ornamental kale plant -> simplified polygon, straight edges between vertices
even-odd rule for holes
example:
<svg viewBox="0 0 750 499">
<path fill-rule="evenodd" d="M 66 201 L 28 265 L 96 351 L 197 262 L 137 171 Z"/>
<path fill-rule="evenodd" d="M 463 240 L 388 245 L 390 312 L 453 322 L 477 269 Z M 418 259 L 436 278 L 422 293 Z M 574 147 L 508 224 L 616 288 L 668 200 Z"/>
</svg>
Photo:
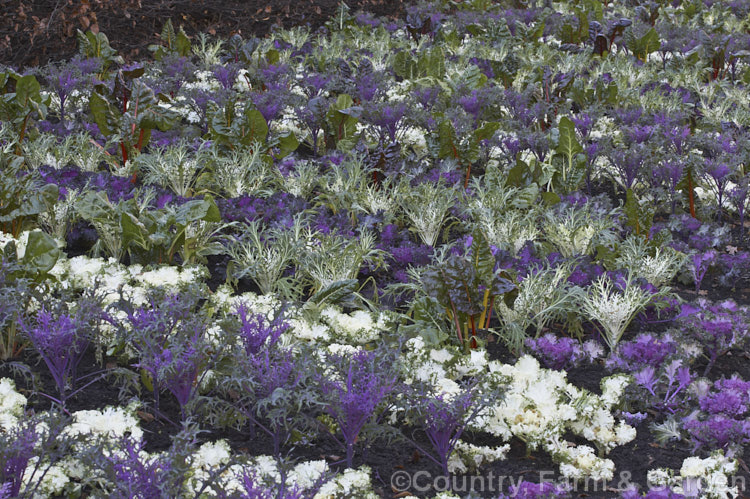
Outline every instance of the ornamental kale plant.
<svg viewBox="0 0 750 499">
<path fill-rule="evenodd" d="M 649 408 L 673 414 L 687 402 L 690 396 L 688 390 L 693 379 L 689 367 L 683 366 L 681 360 L 675 360 L 658 369 L 648 366 L 633 374 L 636 385 L 645 390 Z"/>
<path fill-rule="evenodd" d="M 640 371 L 645 368 L 650 367 L 656 370 L 661 369 L 663 363 L 678 352 L 680 345 L 673 335 L 668 333 L 657 335 L 653 333 L 641 333 L 632 340 L 625 342 L 620 342 L 606 361 L 607 368 L 611 371 L 617 370 L 632 373 Z"/>
<path fill-rule="evenodd" d="M 187 416 L 186 407 L 196 396 L 202 379 L 208 371 L 208 365 L 211 358 L 209 346 L 205 341 L 206 322 L 198 306 L 199 295 L 193 289 L 185 292 L 160 296 L 155 292 L 150 298 L 151 302 L 148 306 L 127 311 L 129 327 L 124 328 L 122 340 L 136 351 L 139 361 L 134 365 L 144 371 L 148 376 L 143 379 L 147 381 L 147 387 L 154 392 L 155 410 L 159 410 L 160 391 L 167 388 L 180 402 L 183 417 Z"/>
<path fill-rule="evenodd" d="M 68 392 L 73 389 L 76 376 L 76 370 L 89 345 L 90 341 L 79 328 L 74 319 L 64 313 L 55 318 L 52 313 L 42 308 L 35 317 L 36 326 L 24 326 L 24 330 L 30 341 L 44 361 L 55 382 L 58 396 L 61 403 L 64 407 Z"/>
<path fill-rule="evenodd" d="M 619 342 L 628 326 L 639 312 L 652 302 L 656 302 L 668 293 L 669 288 L 663 288 L 655 293 L 649 292 L 636 283 L 632 273 L 628 273 L 627 279 L 613 281 L 611 277 L 603 275 L 596 281 L 582 297 L 582 311 L 589 320 L 594 321 L 601 327 L 602 337 L 612 351 Z"/>
<path fill-rule="evenodd" d="M 374 430 L 388 405 L 390 396 L 397 388 L 397 368 L 394 364 L 393 356 L 391 352 L 358 350 L 350 354 L 326 355 L 326 363 L 316 375 L 322 399 L 325 403 L 324 412 L 336 422 L 341 439 L 331 434 L 335 441 L 346 450 L 346 466 L 352 469 L 356 442 L 361 440 L 360 435 L 368 425 L 370 430 Z"/>
<path fill-rule="evenodd" d="M 459 440 L 467 427 L 491 401 L 479 393 L 478 384 L 462 386 L 458 393 L 438 393 L 432 386 L 418 385 L 407 391 L 404 400 L 405 404 L 403 408 L 408 421 L 422 431 L 426 435 L 432 446 L 432 453 L 424 449 L 412 438 L 407 437 L 418 450 L 442 468 L 442 472 L 448 477 L 449 473 L 448 462 Z"/>
<path fill-rule="evenodd" d="M 17 424 L 5 428 L 0 434 L 0 489 L 10 491 L 9 498 L 29 498 L 55 495 L 50 488 L 50 477 L 62 474 L 60 467 L 62 461 L 72 452 L 75 439 L 65 434 L 64 430 L 70 419 L 55 412 L 49 412 L 44 414 L 22 418 Z"/>
<path fill-rule="evenodd" d="M 211 346 L 204 338 L 205 330 L 199 325 L 193 325 L 197 330 L 190 336 L 173 340 L 168 347 L 164 347 L 160 352 L 151 352 L 153 356 L 142 355 L 138 363 L 133 365 L 150 373 L 154 382 L 154 387 L 158 386 L 165 387 L 169 390 L 179 403 L 183 420 L 187 417 L 189 404 L 194 401 L 211 364 L 211 358 L 210 354 Z"/>
<path fill-rule="evenodd" d="M 280 336 L 290 328 L 281 314 L 272 319 L 260 314 L 251 314 L 244 305 L 240 305 L 231 319 L 238 332 L 227 338 L 233 340 L 239 336 L 240 342 L 233 356 L 234 363 L 226 378 L 220 384 L 220 388 L 231 400 L 231 404 L 239 413 L 243 421 L 249 420 L 251 437 L 259 428 L 273 440 L 273 456 L 281 463 L 283 445 L 287 443 L 293 431 L 301 431 L 312 424 L 303 412 L 319 405 L 318 397 L 309 386 L 311 355 L 305 348 L 298 348 L 296 352 L 279 344 Z"/>
<path fill-rule="evenodd" d="M 144 450 L 144 441 L 125 437 L 119 441 L 116 449 L 104 456 L 108 465 L 104 470 L 109 470 L 113 475 L 112 486 L 107 493 L 114 498 L 151 497 L 161 497 L 165 485 L 170 485 L 166 479 L 170 475 L 171 463 L 165 455 L 158 455 L 149 456 Z"/>
<path fill-rule="evenodd" d="M 48 398 L 58 403 L 64 408 L 68 399 L 103 377 L 104 371 L 93 372 L 81 377 L 76 372 L 89 346 L 96 338 L 101 323 L 106 317 L 97 298 L 91 295 L 80 297 L 74 312 L 65 311 L 63 307 L 56 307 L 54 311 L 43 306 L 33 319 L 21 319 L 21 328 L 46 365 L 54 381 L 57 394 L 57 398 L 44 394 Z M 83 386 L 77 386 L 80 381 L 87 381 Z"/>
<path fill-rule="evenodd" d="M 4 484 L 3 491 L 8 494 L 1 497 L 21 497 L 21 490 L 23 483 L 23 477 L 32 458 L 36 456 L 35 448 L 40 437 L 37 433 L 36 425 L 25 422 L 0 434 L 0 444 L 2 444 L 2 451 L 0 451 L 0 483 Z M 44 469 L 39 471 L 43 473 Z"/>
<path fill-rule="evenodd" d="M 717 260 L 718 254 L 715 250 L 711 249 L 704 252 L 698 252 L 693 255 L 690 260 L 691 262 L 690 271 L 693 276 L 695 284 L 695 289 L 696 293 L 700 290 L 701 284 L 705 276 L 709 269 L 715 262 Z"/>
<path fill-rule="evenodd" d="M 747 307 L 739 307 L 735 302 L 728 300 L 718 304 L 714 304 L 704 299 L 699 299 L 695 305 L 683 305 L 682 311 L 677 318 L 679 323 L 685 330 L 688 336 L 697 340 L 704 350 L 703 354 L 708 362 L 702 375 L 707 376 L 720 356 L 724 355 L 733 348 L 740 348 L 746 343 L 750 325 L 747 319 Z"/>
<path fill-rule="evenodd" d="M 750 411 L 750 383 L 736 377 L 718 380 L 707 387 L 703 387 L 702 393 L 699 398 L 700 411 L 696 411 L 682 420 L 683 427 L 688 433 L 694 445 L 693 452 L 701 448 L 716 449 L 724 449 L 730 456 L 742 452 L 743 446 L 750 442 L 750 423 L 747 416 Z"/>
<path fill-rule="evenodd" d="M 558 337 L 552 333 L 548 333 L 538 338 L 527 338 L 524 345 L 531 351 L 534 356 L 540 360 L 545 367 L 557 370 L 569 369 L 578 366 L 585 361 L 591 362 L 597 359 L 603 352 L 600 344 L 593 340 L 589 340 L 582 344 L 577 340 L 566 337 Z"/>
</svg>

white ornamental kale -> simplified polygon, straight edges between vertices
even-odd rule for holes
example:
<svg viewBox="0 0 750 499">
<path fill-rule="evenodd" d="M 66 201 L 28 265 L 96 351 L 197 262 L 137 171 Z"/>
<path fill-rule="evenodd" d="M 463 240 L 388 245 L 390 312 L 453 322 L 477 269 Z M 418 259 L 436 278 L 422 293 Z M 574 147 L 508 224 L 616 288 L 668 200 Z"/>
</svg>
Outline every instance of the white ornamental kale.
<svg viewBox="0 0 750 499">
<path fill-rule="evenodd" d="M 691 497 L 699 497 L 709 499 L 725 499 L 739 496 L 739 489 L 734 483 L 730 483 L 730 477 L 737 472 L 738 464 L 736 459 L 726 457 L 722 450 L 717 450 L 709 457 L 702 459 L 698 457 L 689 457 L 685 459 L 677 477 L 674 470 L 660 468 L 649 471 L 647 475 L 649 483 L 656 486 L 669 487 L 676 494 L 681 494 Z"/>
<path fill-rule="evenodd" d="M 340 339 L 353 344 L 362 344 L 371 342 L 377 340 L 386 328 L 387 325 L 390 321 L 388 311 L 383 311 L 376 315 L 378 319 L 374 320 L 373 313 L 365 310 L 357 310 L 348 314 L 341 312 L 336 306 L 328 306 L 321 311 L 321 319 L 323 323 L 327 324 L 334 335 Z"/>
<path fill-rule="evenodd" d="M 102 410 L 84 410 L 73 413 L 73 422 L 65 428 L 64 434 L 73 435 L 89 435 L 114 440 L 129 434 L 133 439 L 138 440 L 142 438 L 143 432 L 138 425 L 138 421 L 134 415 L 136 406 L 132 405 L 127 407 L 107 407 Z"/>
<path fill-rule="evenodd" d="M 448 216 L 448 210 L 454 206 L 456 194 L 455 188 L 450 188 L 443 185 L 425 182 L 403 193 L 400 202 L 401 206 L 425 245 L 433 247 Z"/>
<path fill-rule="evenodd" d="M 0 429 L 8 429 L 16 424 L 18 420 L 23 414 L 24 408 L 27 402 L 26 397 L 17 392 L 15 384 L 13 380 L 6 378 L 0 378 Z"/>
<path fill-rule="evenodd" d="M 663 290 L 655 294 L 645 290 L 635 283 L 632 271 L 623 284 L 619 287 L 607 276 L 603 274 L 590 286 L 586 293 L 582 295 L 581 310 L 584 316 L 591 321 L 597 323 L 601 326 L 604 339 L 612 351 L 616 347 L 629 324 L 641 310 L 654 300 L 664 295 L 669 290 Z"/>
<path fill-rule="evenodd" d="M 504 396 L 496 406 L 481 415 L 472 425 L 508 440 L 514 436 L 526 442 L 529 449 L 542 448 L 551 454 L 556 462 L 561 463 L 561 473 L 572 478 L 583 478 L 610 479 L 614 466 L 611 460 L 599 457 L 587 446 L 574 447 L 562 438 L 568 430 L 582 436 L 595 444 L 602 454 L 635 438 L 635 430 L 624 422 L 615 420 L 612 411 L 620 401 L 625 387 L 630 379 L 626 376 L 613 376 L 602 381 L 603 394 L 599 396 L 569 384 L 565 378 L 565 373 L 541 368 L 537 360 L 529 356 L 523 356 L 513 365 L 491 361 L 488 366 L 491 375 L 501 375 L 510 381 L 505 386 Z"/>
<path fill-rule="evenodd" d="M 543 227 L 546 237 L 560 252 L 565 258 L 571 258 L 580 255 L 592 254 L 594 250 L 596 241 L 606 242 L 613 239 L 612 229 L 614 225 L 610 219 L 594 213 L 588 208 L 571 209 L 560 214 L 548 213 Z"/>
<path fill-rule="evenodd" d="M 641 237 L 632 234 L 622 242 L 619 247 L 620 254 L 616 262 L 619 267 L 631 269 L 634 274 L 645 279 L 656 287 L 660 287 L 670 282 L 680 270 L 687 259 L 686 255 L 669 247 L 661 247 L 651 248 L 648 242 Z"/>
</svg>

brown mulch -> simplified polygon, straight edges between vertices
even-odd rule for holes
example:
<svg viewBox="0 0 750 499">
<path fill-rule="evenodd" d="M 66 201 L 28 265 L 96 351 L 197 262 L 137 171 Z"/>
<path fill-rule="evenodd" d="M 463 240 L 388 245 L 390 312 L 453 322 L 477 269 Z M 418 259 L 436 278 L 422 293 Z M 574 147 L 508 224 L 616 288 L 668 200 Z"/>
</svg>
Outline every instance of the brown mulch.
<svg viewBox="0 0 750 499">
<path fill-rule="evenodd" d="M 271 2 L 255 0 L 0 0 L 0 63 L 20 68 L 43 65 L 49 61 L 69 59 L 77 52 L 76 30 L 104 31 L 113 46 L 127 60 L 148 57 L 147 45 L 159 42 L 158 35 L 167 19 L 171 19 L 175 28 L 182 26 L 189 36 L 204 32 L 221 37 L 227 37 L 237 33 L 244 38 L 265 36 L 275 25 L 286 27 L 308 25 L 315 30 L 336 13 L 340 0 L 278 0 Z M 379 16 L 401 18 L 405 17 L 405 7 L 413 0 L 346 0 L 352 12 L 363 10 Z"/>
</svg>

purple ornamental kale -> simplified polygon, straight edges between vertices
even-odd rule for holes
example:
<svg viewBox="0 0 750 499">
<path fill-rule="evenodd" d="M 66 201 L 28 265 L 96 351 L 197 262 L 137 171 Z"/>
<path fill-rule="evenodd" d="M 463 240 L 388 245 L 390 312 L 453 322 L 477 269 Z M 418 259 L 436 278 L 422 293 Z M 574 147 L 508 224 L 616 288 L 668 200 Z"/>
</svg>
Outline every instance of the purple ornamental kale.
<svg viewBox="0 0 750 499">
<path fill-rule="evenodd" d="M 220 65 L 222 64 L 217 64 L 211 69 L 214 76 L 219 82 L 224 90 L 231 90 L 239 73 L 240 66 L 232 64 Z"/>
<path fill-rule="evenodd" d="M 676 210 L 676 203 L 678 198 L 677 189 L 684 172 L 684 163 L 678 160 L 676 161 L 667 161 L 653 173 L 663 182 L 667 185 L 671 201 L 671 214 L 674 215 Z"/>
<path fill-rule="evenodd" d="M 706 181 L 716 197 L 717 203 L 718 217 L 719 223 L 722 217 L 725 194 L 730 180 L 730 175 L 731 171 L 728 165 L 721 161 L 710 160 L 707 160 L 703 174 L 704 180 Z"/>
<path fill-rule="evenodd" d="M 590 114 L 584 113 L 579 114 L 579 115 L 571 117 L 571 120 L 574 124 L 577 131 L 581 134 L 582 138 L 586 139 L 590 133 L 592 129 L 594 124 L 594 120 Z"/>
<path fill-rule="evenodd" d="M 674 150 L 678 157 L 682 156 L 686 150 L 686 146 L 691 134 L 690 128 L 687 126 L 676 126 L 667 128 L 663 132 L 663 134 L 668 143 Z"/>
<path fill-rule="evenodd" d="M 281 478 L 271 487 L 265 486 L 254 472 L 246 469 L 242 474 L 238 475 L 239 482 L 243 485 L 239 495 L 231 495 L 232 499 L 238 497 L 242 499 L 311 499 L 315 496 L 322 486 L 328 474 L 324 472 L 311 487 L 304 489 L 295 484 L 288 486 L 285 479 L 286 474 L 280 469 Z"/>
<path fill-rule="evenodd" d="M 279 316 L 269 323 L 264 315 L 260 314 L 248 314 L 248 310 L 243 303 L 236 308 L 236 314 L 240 321 L 240 336 L 243 342 L 247 355 L 250 356 L 258 354 L 264 346 L 268 348 L 275 344 L 281 335 L 290 328 L 290 324 L 283 322 Z"/>
<path fill-rule="evenodd" d="M 681 360 L 674 360 L 658 371 L 653 366 L 645 367 L 633 375 L 636 383 L 647 391 L 650 396 L 649 406 L 661 412 L 674 413 L 679 407 L 683 405 L 689 396 L 687 392 L 693 379 L 692 375 L 688 367 L 683 367 Z"/>
<path fill-rule="evenodd" d="M 734 417 L 743 417 L 750 409 L 750 381 L 745 381 L 737 377 L 714 381 L 713 390 L 702 396 L 699 401 L 701 410 L 709 414 L 715 414 L 722 413 Z"/>
<path fill-rule="evenodd" d="M 530 338 L 526 339 L 525 344 L 531 351 L 535 357 L 539 359 L 545 367 L 557 370 L 568 369 L 579 365 L 585 356 L 579 341 L 573 339 L 568 337 L 558 337 L 550 332 L 538 338 Z"/>
<path fill-rule="evenodd" d="M 204 361 L 202 347 L 196 342 L 201 342 L 205 331 L 206 325 L 201 316 L 193 312 L 198 298 L 189 293 L 166 294 L 159 302 L 152 298 L 150 306 L 128 311 L 128 320 L 130 327 L 128 341 L 138 351 L 139 361 L 135 366 L 143 369 L 151 376 L 156 410 L 159 410 L 159 393 L 162 388 L 169 388 L 178 399 L 190 400 L 198 389 L 187 388 L 188 380 L 191 376 L 191 371 Z M 181 331 L 190 331 L 190 335 L 179 336 Z"/>
<path fill-rule="evenodd" d="M 710 267 L 715 263 L 718 256 L 717 252 L 710 248 L 708 251 L 695 253 L 691 258 L 692 265 L 690 269 L 693 275 L 695 284 L 695 289 L 696 293 L 699 292 L 702 281 Z"/>
<path fill-rule="evenodd" d="M 632 188 L 641 175 L 647 160 L 646 146 L 643 144 L 634 144 L 624 151 L 619 149 L 613 150 L 610 154 L 610 160 L 619 175 L 621 184 L 626 190 Z"/>
<path fill-rule="evenodd" d="M 733 291 L 740 284 L 744 277 L 750 273 L 750 252 L 743 251 L 733 254 L 721 254 L 719 258 L 722 268 L 721 275 L 719 278 L 721 283 L 726 286 L 731 287 Z"/>
<path fill-rule="evenodd" d="M 651 367 L 655 369 L 660 369 L 664 361 L 671 355 L 676 353 L 679 345 L 669 333 L 658 336 L 652 333 L 641 333 L 633 340 L 619 343 L 617 347 L 607 360 L 606 365 L 610 371 L 624 371 L 630 373 L 638 371 L 646 367 Z"/>
<path fill-rule="evenodd" d="M 81 82 L 81 80 L 70 67 L 66 67 L 50 66 L 50 84 L 59 99 L 60 105 L 59 117 L 62 124 L 65 124 L 65 106 L 68 98 Z"/>
<path fill-rule="evenodd" d="M 684 495 L 673 492 L 669 487 L 662 487 L 660 486 L 651 488 L 643 495 L 639 493 L 638 489 L 634 487 L 624 491 L 621 494 L 621 499 L 685 499 Z"/>
<path fill-rule="evenodd" d="M 344 442 L 337 440 L 339 444 L 346 449 L 346 463 L 348 468 L 353 468 L 354 446 L 360 433 L 366 424 L 375 420 L 382 405 L 395 388 L 397 379 L 395 372 L 385 359 L 377 359 L 377 352 L 360 350 L 348 357 L 341 355 L 328 357 L 328 361 L 341 377 L 340 381 L 322 374 L 318 375 L 321 390 L 328 404 L 325 410 L 338 424 Z"/>
<path fill-rule="evenodd" d="M 717 359 L 733 348 L 742 345 L 746 340 L 749 330 L 748 317 L 746 307 L 740 308 L 735 302 L 728 300 L 719 304 L 712 304 L 704 299 L 698 299 L 695 306 L 686 304 L 677 318 L 686 331 L 698 341 L 704 348 L 707 354 L 708 362 L 703 374 L 707 376 Z"/>
<path fill-rule="evenodd" d="M 36 316 L 34 326 L 22 323 L 22 327 L 31 342 L 44 361 L 55 382 L 58 395 L 62 406 L 70 395 L 69 390 L 75 389 L 76 371 L 89 345 L 89 340 L 84 333 L 84 329 L 75 318 L 65 314 L 61 314 L 56 318 L 48 311 L 43 306 Z"/>
<path fill-rule="evenodd" d="M 693 453 L 702 448 L 729 450 L 728 455 L 733 454 L 732 450 L 740 449 L 750 441 L 750 420 L 738 420 L 719 414 L 714 414 L 704 420 L 690 419 L 683 421 L 683 427 L 689 434 L 694 444 Z"/>
<path fill-rule="evenodd" d="M 485 98 L 482 92 L 473 89 L 469 94 L 461 96 L 457 99 L 457 103 L 470 115 L 473 117 L 475 125 L 479 123 L 481 114 L 485 106 Z"/>
<path fill-rule="evenodd" d="M 260 92 L 252 93 L 251 96 L 252 101 L 255 106 L 261 113 L 267 124 L 278 118 L 285 105 L 283 96 L 276 92 L 265 91 L 267 92 Z"/>
<path fill-rule="evenodd" d="M 207 365 L 210 360 L 209 352 L 210 347 L 203 338 L 205 328 L 193 321 L 194 332 L 188 337 L 175 337 L 163 344 L 154 343 L 147 349 L 142 351 L 138 363 L 133 366 L 143 369 L 151 375 L 158 411 L 158 390 L 165 387 L 177 400 L 180 406 L 183 420 L 187 417 L 187 406 L 197 395 L 202 381 L 208 371 Z"/>
<path fill-rule="evenodd" d="M 0 493 L 0 498 L 4 497 L 13 498 L 19 497 L 23 482 L 23 478 L 32 457 L 36 456 L 35 447 L 39 438 L 35 424 L 22 424 L 0 433 L 0 481 L 2 485 L 0 489 L 9 495 L 4 496 Z M 32 473 L 26 473 L 28 480 L 39 471 L 38 466 Z"/>
<path fill-rule="evenodd" d="M 407 111 L 407 106 L 403 103 L 398 103 L 392 104 L 388 103 L 384 104 L 370 103 L 365 108 L 362 116 L 364 120 L 374 125 L 377 129 L 380 143 L 385 143 L 386 139 L 391 143 L 396 141 L 396 135 L 401 126 L 401 123 Z"/>
<path fill-rule="evenodd" d="M 454 395 L 440 394 L 434 395 L 431 388 L 419 387 L 410 396 L 409 404 L 415 411 L 412 421 L 423 430 L 432 445 L 435 455 L 429 453 L 412 440 L 413 444 L 432 461 L 440 465 L 444 474 L 449 476 L 448 462 L 458 441 L 466 428 L 486 404 L 478 399 L 477 392 L 473 387 L 466 388 L 460 394 Z"/>
<path fill-rule="evenodd" d="M 144 452 L 145 441 L 125 437 L 120 442 L 117 452 L 110 452 L 104 457 L 112 467 L 116 478 L 113 484 L 115 488 L 109 492 L 109 497 L 117 499 L 129 499 L 137 497 L 162 497 L 163 487 L 171 470 L 171 463 L 159 454 L 149 455 Z"/>
<path fill-rule="evenodd" d="M 288 437 L 288 427 L 301 407 L 308 404 L 307 395 L 302 389 L 302 383 L 306 375 L 303 367 L 308 362 L 303 358 L 295 358 L 291 351 L 265 348 L 261 351 L 251 355 L 239 364 L 247 369 L 251 382 L 247 390 L 251 393 L 250 402 L 243 407 L 243 412 L 251 422 L 251 433 L 255 432 L 256 426 L 271 437 L 273 444 L 273 454 L 278 458 L 281 453 L 281 447 Z"/>
</svg>

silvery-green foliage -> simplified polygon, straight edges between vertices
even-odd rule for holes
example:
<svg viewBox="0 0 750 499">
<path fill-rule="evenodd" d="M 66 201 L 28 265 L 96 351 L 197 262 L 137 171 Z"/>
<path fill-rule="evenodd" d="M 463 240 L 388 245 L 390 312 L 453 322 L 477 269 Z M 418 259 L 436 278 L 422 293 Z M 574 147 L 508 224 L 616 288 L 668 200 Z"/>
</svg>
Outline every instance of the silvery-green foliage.
<svg viewBox="0 0 750 499">
<path fill-rule="evenodd" d="M 320 174 L 319 166 L 315 161 L 303 160 L 297 160 L 294 165 L 294 171 L 284 175 L 277 170 L 274 173 L 277 180 L 281 185 L 283 190 L 297 197 L 308 198 L 318 183 Z"/>
<path fill-rule="evenodd" d="M 121 213 L 128 208 L 124 208 L 125 204 L 130 204 L 129 211 L 137 218 L 148 210 L 155 196 L 154 190 L 149 189 L 138 192 L 132 199 L 115 204 L 111 202 L 105 192 L 99 191 L 88 191 L 84 190 L 84 195 L 78 198 L 75 208 L 76 215 L 86 220 L 93 225 L 97 232 L 98 238 L 91 251 L 95 255 L 104 255 L 114 258 L 118 261 L 122 260 L 126 250 L 123 245 L 123 232 L 120 220 Z"/>
<path fill-rule="evenodd" d="M 615 348 L 631 321 L 652 301 L 666 294 L 670 290 L 664 289 L 653 295 L 636 283 L 633 272 L 629 272 L 626 280 L 622 285 L 622 289 L 611 280 L 606 274 L 602 274 L 581 296 L 580 310 L 583 316 L 601 327 L 603 337 L 611 350 Z"/>
<path fill-rule="evenodd" d="M 57 169 L 67 166 L 70 158 L 66 155 L 58 155 L 62 152 L 68 152 L 64 149 L 58 147 L 58 140 L 55 135 L 44 133 L 32 140 L 28 140 L 23 143 L 22 150 L 27 165 L 33 169 L 37 169 L 42 166 L 47 165 Z M 57 157 L 54 152 L 58 153 Z"/>
<path fill-rule="evenodd" d="M 497 168 L 490 168 L 483 178 L 474 180 L 471 187 L 472 193 L 467 200 L 467 211 L 476 226 L 487 239 L 490 244 L 508 251 L 515 256 L 527 241 L 534 241 L 539 233 L 537 222 L 538 213 L 534 206 L 539 192 L 536 184 L 532 184 L 522 189 L 505 186 L 505 178 Z"/>
<path fill-rule="evenodd" d="M 448 187 L 440 183 L 436 184 L 425 182 L 404 191 L 400 198 L 400 204 L 411 223 L 414 230 L 418 233 L 424 244 L 433 247 L 448 216 L 448 210 L 454 205 L 456 197 L 456 187 Z"/>
<path fill-rule="evenodd" d="M 543 229 L 547 240 L 566 258 L 570 258 L 580 255 L 590 255 L 594 253 L 597 243 L 610 244 L 617 239 L 613 231 L 614 224 L 608 217 L 593 213 L 588 206 L 581 208 L 572 207 L 561 213 L 548 212 L 543 223 Z"/>
<path fill-rule="evenodd" d="M 657 441 L 662 445 L 668 442 L 675 441 L 679 441 L 683 439 L 681 428 L 682 430 L 682 425 L 671 416 L 661 423 L 651 425 L 650 428 Z"/>
<path fill-rule="evenodd" d="M 520 280 L 518 287 L 518 294 L 511 308 L 501 301 L 496 303 L 499 317 L 510 343 L 516 346 L 520 345 L 527 329 L 531 326 L 535 327 L 537 337 L 553 321 L 569 322 L 576 310 L 580 288 L 569 283 L 567 279 L 571 274 L 575 265 L 574 261 L 561 264 L 553 268 L 548 265 L 532 268 L 527 276 Z"/>
<path fill-rule="evenodd" d="M 208 35 L 204 33 L 199 33 L 197 37 L 197 43 L 192 43 L 192 51 L 199 59 L 204 67 L 208 68 L 221 62 L 220 55 L 224 42 L 221 40 L 210 41 Z"/>
<path fill-rule="evenodd" d="M 233 149 L 228 155 L 215 148 L 211 148 L 209 153 L 201 157 L 207 163 L 213 182 L 227 197 L 234 198 L 247 194 L 254 195 L 261 193 L 267 188 L 272 178 L 268 157 L 263 151 L 265 150 L 261 144 L 253 143 L 250 147 Z"/>
<path fill-rule="evenodd" d="M 353 208 L 360 210 L 372 215 L 382 212 L 386 215 L 390 215 L 397 209 L 399 197 L 408 187 L 405 181 L 396 182 L 390 177 L 375 185 L 369 185 L 365 184 L 363 188 L 359 190 Z"/>
<path fill-rule="evenodd" d="M 662 246 L 652 247 L 645 239 L 636 235 L 631 235 L 619 245 L 619 255 L 616 261 L 618 267 L 631 269 L 635 275 L 645 279 L 656 287 L 660 287 L 670 282 L 682 268 L 688 257 L 683 253 L 668 246 Z"/>
<path fill-rule="evenodd" d="M 43 229 L 58 241 L 65 242 L 67 233 L 72 223 L 76 220 L 78 216 L 75 210 L 75 202 L 79 193 L 77 189 L 69 189 L 66 198 L 58 201 L 46 212 L 39 214 L 39 222 Z"/>
<path fill-rule="evenodd" d="M 159 185 L 169 189 L 179 196 L 186 197 L 192 194 L 197 177 L 203 168 L 202 163 L 199 158 L 190 153 L 190 148 L 185 142 L 163 148 L 155 147 L 152 153 L 140 153 L 134 161 L 137 167 L 145 173 L 143 182 Z"/>
<path fill-rule="evenodd" d="M 257 220 L 243 226 L 241 236 L 233 240 L 228 247 L 228 253 L 231 258 L 231 266 L 234 278 L 241 278 L 248 277 L 256 283 L 263 294 L 271 294 L 281 292 L 288 295 L 293 288 L 296 280 L 292 277 L 283 277 L 283 273 L 293 264 L 304 243 L 302 231 L 302 218 L 297 216 L 293 229 L 284 229 L 277 227 L 268 228 L 264 229 Z"/>
<path fill-rule="evenodd" d="M 192 263 L 197 259 L 204 262 L 207 256 L 223 254 L 226 250 L 221 241 L 223 237 L 224 230 L 236 224 L 236 222 L 229 223 L 215 222 L 210 222 L 202 220 L 195 220 L 185 226 L 185 241 L 190 243 L 178 246 L 178 251 L 184 264 Z"/>
<path fill-rule="evenodd" d="M 320 198 L 335 212 L 348 208 L 354 204 L 358 193 L 366 187 L 368 178 L 369 171 L 361 157 L 357 155 L 353 155 L 350 159 L 344 161 L 339 165 L 331 165 L 330 171 L 322 180 L 321 185 L 324 191 Z"/>
<path fill-rule="evenodd" d="M 278 31 L 278 37 L 296 48 L 301 47 L 311 39 L 311 35 L 309 27 L 301 26 L 297 26 L 289 29 Z"/>
<path fill-rule="evenodd" d="M 103 147 L 93 141 L 92 137 L 87 133 L 81 133 L 71 136 L 73 143 L 69 161 L 83 171 L 94 172 L 98 170 L 99 166 L 102 162 L 117 167 L 116 162 L 106 151 L 107 146 Z"/>
<path fill-rule="evenodd" d="M 61 142 L 54 134 L 41 134 L 35 139 L 24 142 L 23 151 L 28 165 L 35 169 L 45 165 L 58 169 L 71 165 L 75 165 L 83 171 L 97 171 L 101 162 L 112 162 L 104 147 L 93 142 L 91 136 L 86 132 L 68 135 Z"/>
<path fill-rule="evenodd" d="M 357 238 L 348 238 L 338 235 L 329 235 L 317 234 L 309 238 L 305 248 L 301 255 L 298 263 L 301 270 L 312 280 L 315 291 L 321 290 L 334 283 L 357 278 L 360 267 L 365 263 L 371 263 L 381 267 L 385 267 L 383 251 L 375 248 L 375 237 L 372 233 L 365 231 Z"/>
</svg>

